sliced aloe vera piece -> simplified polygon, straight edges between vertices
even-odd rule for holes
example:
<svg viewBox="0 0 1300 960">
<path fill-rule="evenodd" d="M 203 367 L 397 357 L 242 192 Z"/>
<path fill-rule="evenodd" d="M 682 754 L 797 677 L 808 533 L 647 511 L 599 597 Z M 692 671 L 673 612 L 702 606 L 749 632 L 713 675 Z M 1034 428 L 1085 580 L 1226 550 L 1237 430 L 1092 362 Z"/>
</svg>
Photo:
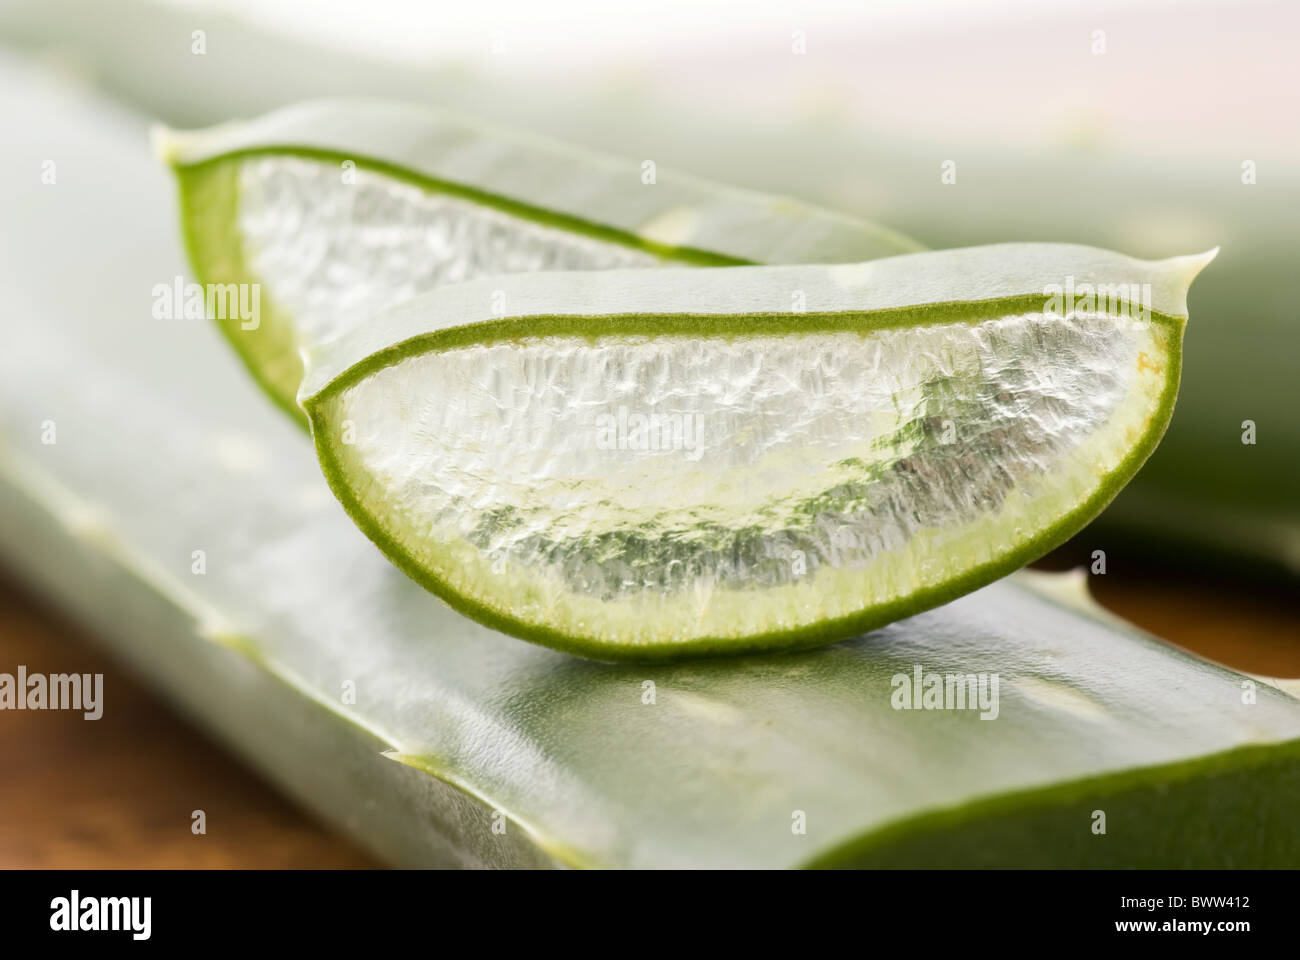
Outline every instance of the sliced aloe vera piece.
<svg viewBox="0 0 1300 960">
<path fill-rule="evenodd" d="M 602 657 L 655 657 L 803 646 L 832 641 L 933 606 L 1001 577 L 1065 540 L 1099 512 L 1149 455 L 1169 420 L 1177 388 L 1187 285 L 1213 254 L 1146 263 L 1090 247 L 1008 245 L 902 256 L 857 265 L 570 273 L 487 278 L 411 299 L 311 353 L 301 396 L 327 477 L 349 513 L 396 564 L 456 608 L 494 627 L 555 647 Z M 1134 292 L 1134 299 L 1050 300 L 1050 286 Z M 804 312 L 779 312 L 793 300 Z"/>
<path fill-rule="evenodd" d="M 281 406 L 301 417 L 294 401 L 302 375 L 299 352 L 362 324 L 381 309 L 443 284 L 483 275 L 554 269 L 597 269 L 678 264 L 799 263 L 865 260 L 920 249 L 918 244 L 883 228 L 776 197 L 744 192 L 398 102 L 337 100 L 302 104 L 251 121 L 186 133 L 159 130 L 156 145 L 178 174 L 185 236 L 194 269 L 204 283 L 258 285 L 258 313 L 214 310 L 216 321 L 257 378 Z"/>
<path fill-rule="evenodd" d="M 6 567 L 81 620 L 118 655 L 290 795 L 391 862 L 410 865 L 698 867 L 900 863 L 908 865 L 1293 866 L 1300 861 L 1300 701 L 1262 683 L 1247 703 L 1243 676 L 1172 649 L 1097 611 L 1074 582 L 1017 575 L 945 607 L 837 647 L 796 654 L 645 667 L 599 665 L 517 642 L 452 613 L 385 562 L 332 503 L 305 437 L 264 403 L 207 324 L 157 322 L 140 292 L 182 266 L 168 238 L 164 180 L 143 148 L 143 124 L 0 59 L 0 103 L 13 134 L 0 157 L 0 294 L 23 321 L 10 325 L 0 360 L 0 554 Z M 894 710 L 895 677 L 920 666 L 937 673 L 1001 674 L 998 719 L 981 720 L 975 711 Z M 46 156 L 59 156 L 59 185 L 51 191 L 29 175 Z M 104 709 L 112 711 L 114 675 L 108 674 Z M 188 810 L 172 828 L 190 839 Z M 205 551 L 205 573 L 196 574 L 194 550 Z M 1107 833 L 1093 832 L 1102 809 Z"/>
</svg>

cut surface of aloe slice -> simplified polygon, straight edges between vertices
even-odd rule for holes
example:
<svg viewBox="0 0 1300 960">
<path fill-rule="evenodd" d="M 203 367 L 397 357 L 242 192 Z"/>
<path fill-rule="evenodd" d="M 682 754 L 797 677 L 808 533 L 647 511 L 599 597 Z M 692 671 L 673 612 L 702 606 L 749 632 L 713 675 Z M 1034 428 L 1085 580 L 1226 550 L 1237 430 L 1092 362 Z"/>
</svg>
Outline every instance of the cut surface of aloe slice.
<svg viewBox="0 0 1300 960">
<path fill-rule="evenodd" d="M 301 417 L 294 403 L 302 372 L 299 351 L 346 332 L 386 307 L 438 286 L 486 274 L 682 264 L 795 263 L 870 259 L 921 249 L 918 244 L 881 227 L 774 197 L 730 189 L 627 160 L 603 156 L 530 136 L 484 126 L 406 103 L 340 100 L 303 104 L 251 121 L 190 133 L 158 131 L 156 148 L 177 171 L 186 240 L 194 268 L 204 284 L 258 284 L 258 317 L 213 317 L 254 374 L 280 405 Z"/>
<path fill-rule="evenodd" d="M 1163 433 L 1176 395 L 1187 286 L 1209 256 L 1143 262 L 1088 247 L 1015 244 L 903 256 L 859 265 L 572 273 L 487 278 L 415 298 L 310 353 L 302 395 L 327 477 L 351 515 L 400 567 L 465 613 L 529 639 L 599 657 L 654 657 L 830 642 L 950 599 L 1032 560 L 1083 527 L 1133 474 Z M 1054 283 L 1063 289 L 1133 291 L 1133 299 L 1051 300 Z"/>
</svg>

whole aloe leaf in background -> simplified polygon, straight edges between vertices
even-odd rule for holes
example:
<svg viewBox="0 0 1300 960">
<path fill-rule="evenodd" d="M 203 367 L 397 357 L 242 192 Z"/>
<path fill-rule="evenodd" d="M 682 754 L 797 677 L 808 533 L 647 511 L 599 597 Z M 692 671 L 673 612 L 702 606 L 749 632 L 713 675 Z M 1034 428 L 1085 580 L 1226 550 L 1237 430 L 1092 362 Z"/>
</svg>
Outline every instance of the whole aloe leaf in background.
<svg viewBox="0 0 1300 960">
<path fill-rule="evenodd" d="M 1019 576 L 909 621 L 816 653 L 664 667 L 609 667 L 522 644 L 451 613 L 379 558 L 329 500 L 305 437 L 256 393 L 205 322 L 152 318 L 148 293 L 181 271 L 163 175 L 147 153 L 142 122 L 6 62 L 0 102 L 15 134 L 0 162 L 6 229 L 0 237 L 0 284 L 13 321 L 0 363 L 0 551 L 7 565 L 96 630 L 117 652 L 292 795 L 393 862 L 406 864 L 654 866 L 904 864 L 1294 865 L 1300 861 L 1300 818 L 1293 802 L 1300 771 L 1300 701 L 1269 686 L 1244 703 L 1243 676 L 1175 651 L 1086 606 L 1078 590 Z M 895 698 L 919 666 L 923 673 L 1000 676 L 997 710 L 894 709 Z M 59 158 L 57 186 L 30 176 L 49 157 Z M 1108 816 L 1105 836 L 1092 832 L 1097 809 Z M 196 576 L 194 551 L 204 551 L 207 572 Z"/>
</svg>

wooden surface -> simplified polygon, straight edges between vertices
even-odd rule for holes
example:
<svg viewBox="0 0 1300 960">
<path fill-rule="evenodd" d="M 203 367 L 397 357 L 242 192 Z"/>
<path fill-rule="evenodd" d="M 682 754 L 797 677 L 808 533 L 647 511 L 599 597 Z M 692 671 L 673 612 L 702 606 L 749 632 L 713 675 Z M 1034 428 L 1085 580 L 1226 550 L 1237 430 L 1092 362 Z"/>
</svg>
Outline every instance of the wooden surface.
<svg viewBox="0 0 1300 960">
<path fill-rule="evenodd" d="M 0 576 L 0 672 L 13 674 L 20 663 L 31 673 L 106 673 L 112 703 L 99 720 L 89 721 L 72 711 L 2 711 L 0 719 L 0 868 L 282 868 L 370 867 L 375 865 L 362 851 L 316 824 L 150 693 L 75 628 Z M 191 833 L 191 812 L 206 811 L 207 835 Z"/>
<path fill-rule="evenodd" d="M 1135 581 L 1111 577 L 1093 579 L 1092 592 L 1098 601 L 1126 619 L 1167 640 L 1243 672 L 1275 678 L 1300 678 L 1300 618 L 1296 601 L 1287 592 L 1295 587 L 1249 585 L 1201 576 L 1149 576 Z"/>
<path fill-rule="evenodd" d="M 113 676 L 112 707 L 95 723 L 67 711 L 0 712 L 0 867 L 75 868 L 189 867 L 310 868 L 374 866 L 365 854 L 309 819 L 120 670 L 77 629 L 0 577 L 0 672 L 13 673 L 19 663 L 32 672 L 108 672 Z M 1110 608 L 1152 632 L 1243 670 L 1274 676 L 1300 676 L 1300 638 L 1290 588 L 1250 586 L 1201 575 L 1111 575 L 1093 578 L 1093 593 Z M 207 811 L 207 835 L 193 836 L 190 815 L 197 807 Z"/>
</svg>

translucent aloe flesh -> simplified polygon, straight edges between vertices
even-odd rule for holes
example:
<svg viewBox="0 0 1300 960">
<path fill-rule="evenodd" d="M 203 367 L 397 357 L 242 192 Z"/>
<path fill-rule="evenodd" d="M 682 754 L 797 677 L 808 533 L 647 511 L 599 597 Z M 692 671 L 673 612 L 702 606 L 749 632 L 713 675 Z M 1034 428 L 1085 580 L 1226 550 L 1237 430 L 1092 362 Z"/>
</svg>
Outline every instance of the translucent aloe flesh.
<svg viewBox="0 0 1300 960">
<path fill-rule="evenodd" d="M 264 402 L 204 323 L 154 320 L 140 292 L 180 269 L 163 178 L 143 147 L 143 124 L 0 61 L 0 101 L 15 124 L 0 170 L 7 229 L 0 233 L 0 288 L 15 317 L 0 355 L 0 550 L 5 566 L 79 618 L 120 656 L 291 795 L 395 864 L 494 866 L 1101 865 L 1122 866 L 1295 865 L 1300 862 L 1300 701 L 1266 684 L 1243 703 L 1245 677 L 1173 650 L 1090 607 L 1076 582 L 1016 576 L 945 607 L 845 644 L 800 654 L 657 666 L 608 667 L 521 643 L 451 613 L 382 560 L 331 502 L 305 437 Z M 919 666 L 942 673 L 1000 673 L 998 718 L 967 711 L 893 710 L 894 678 Z M 25 174 L 54 151 L 64 176 L 54 194 Z M 58 443 L 41 443 L 44 422 L 55 422 Z M 206 574 L 194 574 L 194 550 L 206 551 Z M 138 229 L 131 246 L 119 244 L 124 222 Z M 1093 834 L 1097 809 L 1106 812 L 1106 835 Z"/>
<path fill-rule="evenodd" d="M 299 352 L 365 323 L 375 312 L 441 285 L 484 275 L 544 270 L 655 266 L 663 263 L 712 264 L 862 260 L 920 249 L 918 244 L 883 228 L 778 198 L 728 188 L 401 103 L 339 100 L 299 105 L 251 121 L 190 133 L 158 131 L 157 149 L 177 170 L 186 239 L 194 268 L 204 283 L 259 285 L 261 304 L 256 324 L 239 315 L 215 318 L 255 376 L 284 408 L 299 416 L 294 400 L 302 373 Z"/>
<path fill-rule="evenodd" d="M 410 300 L 310 352 L 302 395 L 327 477 L 354 519 L 399 566 L 463 612 L 528 639 L 596 656 L 644 658 L 810 645 L 837 640 L 943 602 L 1003 575 L 1065 540 L 1099 512 L 1148 456 L 1168 422 L 1177 388 L 1187 286 L 1211 255 L 1148 263 L 1089 248 L 1039 243 L 916 254 L 856 265 L 566 273 L 482 279 Z M 1146 293 L 1051 305 L 1047 292 L 1053 284 Z M 773 310 L 796 297 L 799 313 Z"/>
</svg>

